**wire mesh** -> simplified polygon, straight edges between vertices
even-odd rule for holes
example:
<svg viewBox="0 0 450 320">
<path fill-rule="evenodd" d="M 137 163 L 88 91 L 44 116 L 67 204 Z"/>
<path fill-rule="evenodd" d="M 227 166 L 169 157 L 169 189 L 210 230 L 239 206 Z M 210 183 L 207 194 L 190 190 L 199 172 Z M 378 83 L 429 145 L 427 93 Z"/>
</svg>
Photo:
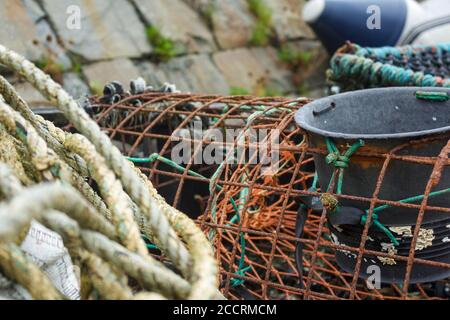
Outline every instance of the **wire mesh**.
<svg viewBox="0 0 450 320">
<path fill-rule="evenodd" d="M 350 194 L 330 194 L 337 199 L 349 199 L 370 205 L 366 222 L 358 230 L 362 235 L 355 245 L 349 246 L 334 241 L 325 209 L 315 213 L 310 209 L 301 236 L 296 223 L 302 201 L 307 197 L 318 199 L 324 194 L 320 188 L 314 190 L 315 170 L 313 156 L 327 154 L 327 149 L 310 147 L 304 133 L 294 122 L 294 112 L 310 101 L 308 99 L 262 98 L 243 96 L 222 96 L 161 93 L 153 92 L 123 98 L 112 103 L 105 103 L 99 98 L 91 98 L 91 104 L 94 118 L 115 143 L 152 181 L 160 193 L 175 207 L 194 218 L 213 244 L 220 267 L 221 292 L 230 299 L 431 299 L 446 299 L 449 295 L 449 286 L 446 280 L 428 283 L 410 283 L 413 266 L 424 265 L 449 269 L 450 264 L 434 261 L 422 251 L 413 250 L 421 240 L 420 230 L 424 225 L 423 218 L 427 211 L 450 213 L 450 208 L 427 205 L 433 185 L 449 162 L 450 141 L 440 153 L 432 157 L 406 155 L 401 151 L 408 146 L 427 142 L 427 140 L 416 140 L 385 152 L 363 148 L 353 155 L 363 161 L 381 161 L 382 169 L 371 197 L 361 197 Z M 418 211 L 416 227 L 411 230 L 410 247 L 396 253 L 370 247 L 370 223 L 375 207 L 386 204 L 393 207 L 411 208 Z M 424 172 L 431 172 L 429 182 L 424 188 L 424 198 L 414 204 L 379 198 L 387 169 L 395 161 L 418 164 Z M 254 146 L 248 136 L 244 138 L 238 134 L 225 142 L 217 141 L 206 135 L 199 135 L 197 131 L 212 128 L 245 132 L 261 129 L 278 132 L 278 161 L 267 167 L 263 161 L 251 161 L 252 153 L 248 151 Z M 401 283 L 389 283 L 373 288 L 361 276 L 361 268 L 368 259 L 400 264 L 406 269 Z M 220 146 L 222 161 L 206 164 L 195 158 L 211 146 Z M 173 160 L 174 151 L 182 141 L 190 145 L 189 161 L 183 164 L 175 164 Z M 355 259 L 354 271 L 344 271 L 335 259 L 337 254 L 353 255 Z M 244 161 L 237 161 L 235 152 L 239 147 L 245 149 L 241 155 Z M 303 247 L 301 267 L 298 263 L 296 250 Z M 432 138 L 447 141 L 449 137 L 443 135 Z M 441 247 L 447 248 L 449 244 L 442 240 Z"/>
</svg>

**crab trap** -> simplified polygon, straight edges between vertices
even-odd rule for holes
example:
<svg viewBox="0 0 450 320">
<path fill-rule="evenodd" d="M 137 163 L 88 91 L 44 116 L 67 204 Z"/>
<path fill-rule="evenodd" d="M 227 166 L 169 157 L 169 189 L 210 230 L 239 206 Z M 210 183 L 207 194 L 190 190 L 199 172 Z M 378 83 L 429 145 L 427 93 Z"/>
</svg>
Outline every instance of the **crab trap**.
<svg viewBox="0 0 450 320">
<path fill-rule="evenodd" d="M 94 119 L 119 148 L 153 183 L 170 204 L 194 218 L 213 246 L 220 269 L 220 289 L 225 297 L 232 299 L 443 299 L 449 298 L 450 254 L 450 171 L 449 167 L 450 137 L 448 90 L 406 88 L 402 89 L 377 89 L 339 95 L 312 102 L 308 99 L 264 98 L 245 96 L 220 96 L 171 93 L 164 89 L 159 92 L 149 90 L 119 95 L 111 100 L 111 95 L 90 99 Z M 151 251 L 165 262 L 156 248 Z"/>
<path fill-rule="evenodd" d="M 450 87 L 450 44 L 446 43 L 439 44 L 435 46 L 412 46 L 371 48 L 361 47 L 356 44 L 348 43 L 336 52 L 331 61 L 331 67 L 327 75 L 330 83 L 339 87 L 341 91 L 345 91 L 376 87 L 399 86 L 440 87 Z"/>
</svg>

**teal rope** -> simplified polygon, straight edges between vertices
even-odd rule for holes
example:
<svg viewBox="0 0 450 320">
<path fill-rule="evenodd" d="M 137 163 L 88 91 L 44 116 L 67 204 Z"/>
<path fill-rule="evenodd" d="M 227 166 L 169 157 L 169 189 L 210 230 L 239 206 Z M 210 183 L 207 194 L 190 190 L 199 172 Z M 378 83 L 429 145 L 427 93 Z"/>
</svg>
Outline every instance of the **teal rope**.
<svg viewBox="0 0 450 320">
<path fill-rule="evenodd" d="M 350 157 L 361 147 L 364 145 L 364 141 L 360 140 L 356 141 L 342 156 L 334 143 L 331 138 L 326 138 L 326 143 L 329 153 L 326 157 L 327 164 L 332 164 L 334 167 L 339 169 L 339 174 L 337 184 L 337 190 L 336 194 L 342 194 L 342 189 L 344 172 L 345 168 L 347 168 L 350 161 Z M 386 234 L 394 244 L 398 246 L 399 244 L 397 240 L 390 230 L 383 225 L 378 219 L 378 215 L 374 214 L 373 213 L 372 218 L 371 225 L 374 225 Z M 365 225 L 367 221 L 367 216 L 368 212 L 366 210 L 366 214 L 361 217 L 361 224 Z M 333 172 L 328 189 L 330 189 L 330 186 L 334 178 L 335 173 Z"/>
<path fill-rule="evenodd" d="M 239 262 L 237 270 L 235 274 L 236 274 L 243 277 L 245 276 L 245 272 L 249 270 L 251 266 L 244 267 L 245 259 L 246 243 L 245 238 L 243 233 L 241 232 L 240 238 L 241 246 L 241 253 Z M 246 281 L 243 279 L 232 278 L 231 281 L 231 286 L 234 287 L 242 284 Z"/>
<path fill-rule="evenodd" d="M 145 158 L 141 158 L 129 157 L 127 159 L 135 163 L 150 163 L 155 161 L 158 160 L 174 168 L 180 172 L 184 172 L 185 168 L 171 160 L 159 155 L 158 153 L 154 153 L 149 157 Z M 204 179 L 209 180 L 209 179 L 202 175 L 194 171 L 190 170 L 187 170 L 188 174 L 192 176 Z M 232 204 L 235 211 L 239 211 L 238 210 L 236 203 L 233 198 L 231 196 L 230 201 Z M 219 191 L 223 189 L 222 188 L 221 186 L 216 184 L 216 187 Z"/>
<path fill-rule="evenodd" d="M 433 92 L 417 91 L 415 94 L 415 95 L 417 99 L 435 101 L 442 102 L 447 101 L 450 99 L 449 94 L 448 96 L 447 92 Z"/>
<path fill-rule="evenodd" d="M 393 243 L 398 247 L 399 243 L 395 237 L 389 229 L 388 229 L 378 221 L 378 216 L 376 213 L 391 207 L 393 206 L 387 204 L 374 208 L 372 219 L 374 224 L 388 236 Z M 408 203 L 422 200 L 426 195 L 419 195 L 400 200 L 397 202 L 404 203 Z M 450 193 L 450 188 L 449 188 L 429 193 L 429 198 L 435 197 L 443 194 Z M 361 218 L 361 224 L 365 224 L 368 214 L 368 210 L 366 210 L 366 214 Z"/>
<path fill-rule="evenodd" d="M 244 267 L 245 260 L 246 248 L 245 234 L 241 231 L 240 233 L 241 253 L 237 270 L 235 274 L 241 276 L 245 276 L 245 272 L 250 269 L 250 266 Z M 239 211 L 235 215 L 230 221 L 229 223 L 240 222 L 240 213 L 243 209 L 245 205 L 245 201 L 247 200 L 249 192 L 249 188 L 244 188 L 240 191 L 239 204 Z M 245 281 L 242 279 L 233 278 L 231 284 L 234 287 L 243 284 Z M 244 175 L 241 179 L 244 180 Z"/>
<path fill-rule="evenodd" d="M 374 213 L 372 214 L 371 225 L 373 224 L 388 236 L 392 243 L 396 246 L 400 245 L 396 238 L 388 228 L 384 226 L 381 222 L 379 222 L 377 214 Z M 366 224 L 367 220 L 368 213 L 366 210 L 366 214 L 361 217 L 361 224 L 364 225 Z"/>
<path fill-rule="evenodd" d="M 334 143 L 331 138 L 326 138 L 326 143 L 329 153 L 326 157 L 326 163 L 331 164 L 338 169 L 339 173 L 337 185 L 337 194 L 342 194 L 342 189 L 344 173 L 344 169 L 348 167 L 348 163 L 350 162 L 350 158 L 358 149 L 364 145 L 364 141 L 360 139 L 353 144 L 342 156 Z M 332 177 L 330 180 L 330 185 L 334 179 L 334 171 Z"/>
<path fill-rule="evenodd" d="M 443 43 L 433 46 L 427 46 L 423 45 L 413 46 L 409 45 L 400 47 L 389 47 L 389 46 L 374 48 L 363 48 L 357 45 L 354 45 L 354 51 L 355 55 L 362 56 L 369 56 L 374 57 L 378 59 L 383 59 L 390 55 L 400 58 L 402 55 L 408 57 L 412 57 L 412 55 L 428 50 L 432 49 L 439 54 L 450 51 L 450 43 Z"/>
<path fill-rule="evenodd" d="M 422 200 L 425 196 L 426 195 L 418 195 L 416 196 L 415 196 L 400 200 L 397 202 L 404 203 L 409 203 Z M 430 192 L 429 196 L 428 197 L 430 198 L 435 197 L 440 195 L 445 194 L 450 192 L 450 188 L 446 188 L 448 189 L 443 189 L 438 191 Z M 392 207 L 391 205 L 387 204 L 385 204 L 374 209 L 374 212 L 378 212 L 386 209 Z"/>
<path fill-rule="evenodd" d="M 310 187 L 314 190 L 317 190 L 318 179 L 318 175 L 317 172 L 315 172 L 312 184 L 312 187 Z"/>
<path fill-rule="evenodd" d="M 155 245 L 149 242 L 151 241 L 144 235 L 141 235 L 141 237 L 145 240 L 146 244 L 146 247 L 149 249 L 157 249 L 159 248 Z"/>
<path fill-rule="evenodd" d="M 363 56 L 352 54 L 338 54 L 333 57 L 331 61 L 331 71 L 329 75 L 331 81 L 342 81 L 355 80 L 361 83 L 372 86 L 385 85 L 411 86 L 430 87 L 450 87 L 450 78 L 444 79 L 420 72 L 415 72 L 411 70 L 379 62 Z"/>
<path fill-rule="evenodd" d="M 339 175 L 337 185 L 337 194 L 341 194 L 342 190 L 344 169 L 348 167 L 348 163 L 350 162 L 350 158 L 360 147 L 364 145 L 364 141 L 360 140 L 355 142 L 342 156 L 333 141 L 329 138 L 326 138 L 326 143 L 329 153 L 326 157 L 326 162 L 339 169 Z M 373 210 L 371 225 L 374 225 L 388 236 L 392 243 L 396 246 L 398 246 L 399 242 L 389 229 L 380 222 L 379 223 L 377 212 L 393 207 L 387 204 L 378 207 Z M 423 199 L 426 195 L 420 195 L 397 201 L 403 203 L 408 203 L 418 201 Z M 449 188 L 429 193 L 429 198 L 438 196 L 443 194 L 450 193 L 450 188 Z M 367 221 L 368 211 L 367 209 L 365 213 L 361 218 L 361 224 L 365 225 Z M 330 181 L 330 185 L 334 179 L 334 171 Z M 316 179 L 317 173 L 314 178 L 313 185 L 317 182 Z M 435 99 L 434 95 L 431 99 Z"/>
</svg>

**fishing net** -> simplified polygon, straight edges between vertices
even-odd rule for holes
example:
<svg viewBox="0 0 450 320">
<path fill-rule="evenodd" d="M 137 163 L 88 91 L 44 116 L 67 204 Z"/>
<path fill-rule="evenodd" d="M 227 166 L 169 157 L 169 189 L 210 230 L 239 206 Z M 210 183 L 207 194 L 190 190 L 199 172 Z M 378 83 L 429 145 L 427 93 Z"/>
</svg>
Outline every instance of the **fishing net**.
<svg viewBox="0 0 450 320">
<path fill-rule="evenodd" d="M 220 269 L 220 289 L 225 297 L 233 299 L 444 299 L 448 297 L 449 285 L 447 280 L 431 281 L 411 279 L 412 270 L 418 266 L 435 268 L 448 273 L 449 263 L 436 261 L 436 255 L 448 257 L 448 218 L 436 224 L 426 222 L 423 217 L 429 210 L 449 214 L 450 208 L 445 205 L 430 205 L 428 198 L 444 197 L 448 190 L 435 191 L 424 185 L 424 194 L 410 199 L 393 199 L 378 192 L 390 184 L 386 177 L 392 165 L 417 165 L 417 174 L 432 181 L 449 167 L 448 146 L 442 149 L 449 137 L 444 135 L 433 138 L 442 145 L 433 156 L 409 155 L 404 151 L 431 142 L 418 139 L 388 150 L 360 145 L 354 146 L 330 142 L 328 146 L 313 146 L 293 120 L 295 115 L 310 99 L 264 98 L 245 96 L 217 96 L 153 91 L 149 89 L 111 100 L 111 95 L 90 99 L 93 117 L 125 155 L 146 174 L 170 204 L 194 218 L 213 246 Z M 351 182 L 349 177 L 344 178 L 344 187 L 338 185 L 341 160 L 361 163 L 368 167 L 375 164 L 384 168 L 373 185 L 368 186 L 371 191 L 369 196 L 356 196 L 345 189 Z M 382 230 L 377 215 L 387 208 L 406 208 L 420 212 L 414 227 Z M 347 200 L 364 204 L 369 209 L 357 224 L 334 226 L 327 210 Z M 319 182 L 313 158 L 329 154 L 336 156 L 329 163 L 337 164 L 333 181 L 324 187 Z M 399 280 L 388 282 L 369 278 L 371 264 L 380 268 L 382 274 L 392 266 L 398 266 Z M 390 236 L 400 243 L 400 247 L 392 247 Z M 155 251 L 163 262 L 166 258 Z"/>
<path fill-rule="evenodd" d="M 337 85 L 344 91 L 375 87 L 398 86 L 441 87 L 450 87 L 450 44 L 445 43 L 434 46 L 415 46 L 393 47 L 369 48 L 362 47 L 356 44 L 348 43 L 336 52 L 331 61 L 331 67 L 328 73 L 328 78 L 331 83 Z"/>
</svg>

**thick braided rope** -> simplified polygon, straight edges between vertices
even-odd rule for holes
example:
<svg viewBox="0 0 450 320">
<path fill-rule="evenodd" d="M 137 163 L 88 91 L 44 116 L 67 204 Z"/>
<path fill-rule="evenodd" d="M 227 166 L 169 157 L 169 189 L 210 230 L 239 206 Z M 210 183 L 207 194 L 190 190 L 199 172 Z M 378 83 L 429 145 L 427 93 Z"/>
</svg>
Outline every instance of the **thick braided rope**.
<svg viewBox="0 0 450 320">
<path fill-rule="evenodd" d="M 28 122 L 32 125 L 37 132 L 54 151 L 65 161 L 76 171 L 73 176 L 74 181 L 73 185 L 75 185 L 97 209 L 105 216 L 110 218 L 110 212 L 103 201 L 82 178 L 90 175 L 83 159 L 78 155 L 67 151 L 63 146 L 65 140 L 66 132 L 59 128 L 54 126 L 52 122 L 48 121 L 31 111 L 26 102 L 20 98 L 15 90 L 7 80 L 0 76 L 0 92 L 6 102 L 18 112 Z"/>
<path fill-rule="evenodd" d="M 0 163 L 0 193 L 2 196 L 2 198 L 8 200 L 19 193 L 22 189 L 22 186 L 18 178 L 14 175 L 12 171 L 8 166 L 1 162 Z"/>
<path fill-rule="evenodd" d="M 165 297 L 161 295 L 156 293 L 144 292 L 140 292 L 134 296 L 134 300 L 167 300 Z"/>
<path fill-rule="evenodd" d="M 107 262 L 103 261 L 102 259 L 86 250 L 80 248 L 79 252 L 81 260 L 87 267 L 90 272 L 90 278 L 94 287 L 103 299 L 112 300 L 131 300 L 133 296 L 131 288 L 120 280 L 118 276 Z"/>
<path fill-rule="evenodd" d="M 13 233 L 27 225 L 32 218 L 36 218 L 50 228 L 63 236 L 64 241 L 72 256 L 86 263 L 92 274 L 96 275 L 92 280 L 94 286 L 101 294 L 103 298 L 110 299 L 123 298 L 130 299 L 125 286 L 118 282 L 117 278 L 110 273 L 111 269 L 108 264 L 112 264 L 118 269 L 123 270 L 144 284 L 144 288 L 151 290 L 155 289 L 155 283 L 158 291 L 174 298 L 186 298 L 190 291 L 190 284 L 149 256 L 144 258 L 131 252 L 97 232 L 79 229 L 78 223 L 61 213 L 55 211 L 49 208 L 56 208 L 62 211 L 66 206 L 57 204 L 65 199 L 60 197 L 63 193 L 66 197 L 72 192 L 69 187 L 58 186 L 58 183 L 37 185 L 28 189 L 22 189 L 14 176 L 8 178 L 12 185 L 8 189 L 22 192 L 3 210 L 0 206 L 0 219 L 3 213 L 9 212 L 17 218 L 9 217 L 13 220 L 21 220 L 12 223 L 4 219 L 1 219 L 3 225 L 13 229 Z M 34 198 L 38 194 L 49 194 L 50 199 L 54 194 L 54 199 L 51 203 L 42 197 L 43 204 Z M 6 166 L 0 164 L 0 176 L 7 176 L 10 171 Z M 56 188 L 69 188 L 63 192 L 55 193 Z M 30 205 L 25 204 L 24 199 L 37 201 Z M 72 212 L 72 216 L 83 219 L 78 215 Z M 80 246 L 82 242 L 88 252 Z M 155 261 L 149 264 L 149 260 Z M 5 182 L 0 185 L 9 184 Z M 30 194 L 34 195 L 30 199 Z M 91 228 L 96 229 L 95 225 Z M 104 262 L 101 257 L 105 258 Z M 33 212 L 29 211 L 33 208 Z"/>
<path fill-rule="evenodd" d="M 52 180 L 55 178 L 60 178 L 74 186 L 89 200 L 102 215 L 109 217 L 110 213 L 103 201 L 82 177 L 64 162 L 60 160 L 52 149 L 48 148 L 45 142 L 32 126 L 17 112 L 13 110 L 3 102 L 0 94 L 0 122 L 4 123 L 10 134 L 21 140 L 30 150 L 33 156 L 31 159 L 37 170 L 43 173 L 44 180 Z"/>
<path fill-rule="evenodd" d="M 116 228 L 119 238 L 126 247 L 132 251 L 137 252 L 143 256 L 147 256 L 148 251 L 140 233 L 139 228 L 134 219 L 134 213 L 128 198 L 123 190 L 121 183 L 114 174 L 108 167 L 103 157 L 97 153 L 94 146 L 83 136 L 76 134 L 67 134 L 64 146 L 68 149 L 81 155 L 88 165 L 94 179 L 98 185 L 102 196 L 111 211 L 112 217 L 112 221 Z"/>
<path fill-rule="evenodd" d="M 341 81 L 347 79 L 351 79 L 371 85 L 388 85 L 409 86 L 432 87 L 450 87 L 450 79 L 444 79 L 420 72 L 416 72 L 391 65 L 380 63 L 366 57 L 349 54 L 341 54 L 335 56 L 331 61 L 331 74 L 329 74 L 330 79 L 334 81 Z"/>
<path fill-rule="evenodd" d="M 87 230 L 80 230 L 80 236 L 84 245 L 89 251 L 94 252 L 99 256 L 122 270 L 140 283 L 144 289 L 155 291 L 163 294 L 169 298 L 178 299 L 184 299 L 189 296 L 191 289 L 191 285 L 187 281 L 171 271 L 157 261 L 150 257 L 145 259 L 138 255 L 127 250 L 118 244 L 110 240 L 106 237 L 98 233 Z M 151 259 L 152 263 L 148 263 L 149 258 Z"/>
<path fill-rule="evenodd" d="M 160 212 L 158 203 L 148 195 L 148 192 L 141 180 L 120 152 L 112 143 L 108 137 L 102 132 L 98 126 L 59 85 L 54 82 L 51 78 L 15 52 L 11 51 L 0 45 L 0 62 L 18 72 L 52 102 L 56 104 L 66 117 L 73 125 L 95 145 L 99 152 L 111 166 L 115 173 L 120 177 L 125 188 L 131 197 L 139 206 L 143 213 L 147 215 L 149 224 L 155 237 L 154 239 L 159 248 L 168 256 L 184 275 L 191 275 L 191 265 L 188 252 L 173 230 L 164 214 Z"/>
<path fill-rule="evenodd" d="M 42 180 L 52 180 L 56 174 L 51 171 L 56 166 L 58 159 L 52 152 L 52 150 L 48 149 L 46 144 L 43 140 L 37 133 L 32 126 L 27 123 L 19 114 L 15 112 L 4 103 L 0 94 L 0 122 L 4 124 L 4 125 L 11 135 L 22 141 L 29 149 L 31 156 L 31 161 L 35 168 L 42 176 Z"/>
<path fill-rule="evenodd" d="M 130 298 L 130 295 L 126 293 L 128 291 L 122 285 L 111 282 L 107 283 L 112 278 L 107 276 L 109 273 L 108 265 L 101 261 L 96 257 L 91 254 L 85 252 L 84 256 L 90 258 L 83 260 L 85 263 L 89 263 L 91 268 L 95 266 L 101 268 L 101 272 L 106 276 L 97 276 L 95 279 L 95 287 L 101 294 L 103 298 Z M 165 288 L 167 292 L 171 291 L 168 297 L 183 298 L 187 296 L 186 291 L 190 289 L 188 286 L 183 288 L 178 288 L 177 284 L 187 283 L 186 281 L 172 273 L 175 278 L 168 278 L 164 276 L 164 272 L 171 274 L 169 270 L 160 264 L 160 269 L 152 273 L 150 276 L 141 269 L 134 270 L 133 276 L 138 279 L 137 275 L 142 274 L 146 274 L 147 284 L 152 288 L 154 283 L 159 281 L 159 285 Z M 36 135 L 31 126 L 26 122 L 17 114 L 12 115 L 12 110 L 6 110 L 9 111 L 9 116 L 5 118 L 10 120 L 16 117 L 21 124 L 22 122 L 22 127 L 27 134 L 23 136 L 28 136 L 30 131 L 34 135 Z M 123 252 L 124 248 L 121 253 L 110 251 L 109 257 L 129 257 Z M 131 266 L 135 266 L 135 264 L 131 263 L 127 258 L 123 262 Z M 85 142 L 82 136 L 74 135 L 74 136 L 82 138 L 77 141 L 79 142 Z M 5 172 L 4 176 L 6 177 L 12 172 Z M 113 294 L 108 294 L 111 290 L 115 290 Z M 109 247 L 115 243 L 110 241 Z M 16 188 L 14 192 L 19 192 L 18 188 Z M 152 295 L 148 293 L 147 297 L 151 297 Z M 92 151 L 88 147 L 86 151 Z M 144 265 L 141 260 L 140 266 Z M 49 217 L 49 215 L 45 215 L 44 218 Z M 52 221 L 54 221 L 55 217 L 52 217 Z M 150 257 L 146 257 L 148 262 Z M 14 126 L 14 124 L 10 124 L 10 126 Z M 14 134 L 16 130 L 12 130 Z M 102 236 L 103 238 L 107 239 L 106 237 Z M 95 272 L 95 270 L 90 271 Z"/>
<path fill-rule="evenodd" d="M 6 271 L 9 276 L 25 286 L 34 298 L 47 299 L 60 299 L 63 297 L 59 294 L 55 295 L 55 289 L 48 279 L 37 266 L 25 257 L 19 248 L 12 244 L 2 243 L 0 246 L 0 263 Z M 45 201 L 43 185 L 33 186 L 34 196 L 40 192 L 42 201 L 38 203 L 36 197 L 28 198 L 29 197 L 22 198 L 23 194 L 29 194 L 30 189 L 22 190 L 21 196 L 17 196 L 11 200 L 10 204 L 0 206 L 0 218 L 6 212 L 14 215 L 9 223 L 5 219 L 1 219 L 2 223 L 2 227 L 10 228 L 13 232 L 9 232 L 9 237 L 19 233 L 18 231 L 27 227 L 33 218 L 41 219 L 47 213 L 46 209 L 56 207 L 64 210 L 65 206 L 59 204 L 67 201 L 67 199 L 59 198 L 53 193 L 47 198 L 54 197 L 51 204 Z M 117 280 L 108 264 L 93 254 L 82 248 L 77 248 L 78 253 L 76 254 L 89 270 L 90 278 L 94 286 L 102 295 L 105 299 L 130 299 L 132 296 L 131 289 L 127 288 L 124 284 Z M 32 204 L 33 210 L 31 210 L 31 206 L 24 204 L 26 198 L 26 201 L 35 200 Z M 77 193 L 73 190 L 65 194 L 66 196 L 72 193 L 72 196 Z M 54 192 L 56 184 L 49 188 Z M 71 212 L 78 216 L 76 209 Z M 68 187 L 59 186 L 61 190 Z M 8 236 L 8 233 L 3 233 L 3 236 Z M 75 247 L 71 247 L 73 251 Z"/>
<path fill-rule="evenodd" d="M 136 167 L 135 169 L 137 173 L 145 184 L 151 196 L 161 203 L 162 209 L 165 213 L 177 232 L 185 239 L 189 246 L 190 251 L 193 258 L 193 274 L 198 275 L 195 283 L 193 283 L 191 293 L 189 297 L 192 299 L 201 299 L 206 296 L 215 299 L 223 299 L 217 289 L 218 285 L 218 267 L 210 249 L 209 240 L 201 233 L 196 232 L 197 228 L 194 221 L 181 212 L 168 205 L 150 182 Z M 194 263 L 198 259 L 202 259 L 202 264 Z"/>
<path fill-rule="evenodd" d="M 24 287 L 34 298 L 38 299 L 55 300 L 64 298 L 53 285 L 46 275 L 31 260 L 31 258 L 27 257 L 18 246 L 12 243 L 0 243 L 0 265 L 5 275 Z"/>
<path fill-rule="evenodd" d="M 114 173 L 109 170 L 103 158 L 96 151 L 94 146 L 83 136 L 76 134 L 75 135 L 67 134 L 66 136 L 65 147 L 81 155 L 84 160 L 88 163 L 94 179 L 98 182 L 101 192 L 113 214 L 113 221 L 120 239 L 125 240 L 128 249 L 137 252 L 147 260 L 151 259 L 151 263 L 155 265 L 156 261 L 147 255 L 147 250 L 145 244 L 140 236 L 139 230 L 134 220 L 129 198 L 123 191 L 120 181 L 116 180 Z M 177 276 L 176 279 L 164 277 L 155 278 L 155 274 L 150 275 L 150 283 L 155 284 L 164 288 L 166 292 L 172 289 L 171 296 L 177 296 L 175 292 L 181 292 L 186 298 L 187 294 L 177 288 L 178 283 L 185 281 Z M 115 259 L 119 258 L 122 260 L 127 256 L 122 251 L 120 255 L 113 254 L 114 250 L 109 250 L 108 259 Z M 163 274 L 166 269 L 161 265 L 158 269 L 158 273 Z M 134 272 L 133 277 L 140 273 Z M 166 286 L 171 283 L 170 289 Z M 110 248 L 114 248 L 113 242 Z M 139 265 L 143 266 L 142 261 Z M 105 245 L 102 249 L 105 250 Z M 165 280 L 163 282 L 158 280 Z"/>
<path fill-rule="evenodd" d="M 19 112 L 24 119 L 31 123 L 31 124 L 45 141 L 51 149 L 52 149 L 65 161 L 81 175 L 85 177 L 89 176 L 89 173 L 83 159 L 76 154 L 71 153 L 62 147 L 65 138 L 66 132 L 56 126 L 51 122 L 46 120 L 41 116 L 34 113 L 27 104 L 17 93 L 12 85 L 4 78 L 0 74 L 0 92 L 7 104 L 11 106 L 15 111 Z"/>
<path fill-rule="evenodd" d="M 189 257 L 186 250 L 182 247 L 172 231 L 164 232 L 165 228 L 164 224 L 167 220 L 159 218 L 161 214 L 157 216 L 156 210 L 149 210 L 158 208 L 159 203 L 147 196 L 145 191 L 139 183 L 133 183 L 135 176 L 128 171 L 129 165 L 121 156 L 119 151 L 114 147 L 106 136 L 100 132 L 98 127 L 62 90 L 47 77 L 30 63 L 25 61 L 19 56 L 0 46 L 0 60 L 19 72 L 23 75 L 54 102 L 56 101 L 69 120 L 73 122 L 78 129 L 94 142 L 96 146 L 118 175 L 122 177 L 123 183 L 126 189 L 147 215 L 146 216 L 152 231 L 157 230 L 156 244 L 164 249 L 164 243 L 166 243 L 168 254 L 182 272 L 190 274 L 186 267 L 189 263 Z M 195 276 L 199 280 L 193 286 L 209 288 L 209 290 L 192 290 L 202 297 L 208 297 L 209 292 L 216 294 L 217 278 L 217 267 L 212 256 L 212 250 L 208 243 L 202 252 L 208 255 L 206 260 L 204 256 L 194 255 L 193 262 L 196 266 L 195 270 L 202 270 L 201 274 Z M 166 204 L 162 211 L 171 212 L 173 217 L 181 214 Z M 192 222 L 193 232 L 197 232 L 197 236 L 186 240 L 189 245 L 190 239 L 199 238 L 203 236 Z M 197 244 L 191 240 L 190 247 L 196 248 Z M 92 139 L 95 135 L 99 139 Z M 215 272 L 210 276 L 208 272 Z M 149 211 L 153 213 L 148 215 Z M 180 257 L 181 261 L 176 257 Z"/>
<path fill-rule="evenodd" d="M 113 225 L 96 211 L 74 188 L 69 185 L 64 185 L 58 182 L 52 183 L 42 183 L 22 190 L 20 194 L 7 203 L 0 204 L 0 241 L 12 241 L 16 240 L 21 231 L 27 226 L 32 218 L 40 221 L 42 217 L 49 210 L 55 210 L 63 212 L 67 214 L 79 223 L 82 227 L 94 230 L 103 234 L 113 240 L 117 239 L 116 233 Z"/>
<path fill-rule="evenodd" d="M 180 299 L 185 298 L 190 294 L 191 286 L 187 281 L 168 269 L 161 263 L 150 256 L 144 258 L 128 250 L 119 244 L 96 232 L 80 229 L 78 223 L 66 215 L 54 211 L 49 213 L 44 216 L 42 221 L 44 225 L 53 230 L 62 236 L 65 244 L 70 250 L 71 246 L 77 248 L 82 245 L 88 250 L 126 273 L 138 281 L 142 286 L 145 289 L 159 292 L 170 298 Z"/>
<path fill-rule="evenodd" d="M 421 45 L 416 46 L 408 45 L 399 47 L 395 47 L 387 46 L 375 48 L 366 47 L 362 47 L 355 44 L 348 46 L 349 50 L 348 51 L 355 54 L 359 56 L 373 56 L 379 59 L 385 58 L 389 55 L 399 58 L 402 56 L 411 57 L 415 54 L 416 55 L 422 52 L 434 52 L 438 54 L 447 53 L 450 51 L 450 43 L 441 43 L 433 46 Z"/>
<path fill-rule="evenodd" d="M 14 170 L 15 174 L 22 184 L 28 186 L 36 183 L 39 179 L 39 173 L 35 169 L 31 162 L 30 155 L 27 147 L 23 145 L 20 141 L 10 134 L 3 124 L 0 123 L 0 160 L 6 164 Z"/>
<path fill-rule="evenodd" d="M 33 297 L 39 299 L 59 299 L 63 298 L 48 278 L 21 250 L 21 249 L 12 243 L 0 243 L 0 264 L 4 272 L 11 278 L 28 290 Z M 9 167 L 0 162 L 0 192 L 4 199 L 8 200 L 18 194 L 22 189 L 20 182 L 13 174 Z"/>
</svg>

